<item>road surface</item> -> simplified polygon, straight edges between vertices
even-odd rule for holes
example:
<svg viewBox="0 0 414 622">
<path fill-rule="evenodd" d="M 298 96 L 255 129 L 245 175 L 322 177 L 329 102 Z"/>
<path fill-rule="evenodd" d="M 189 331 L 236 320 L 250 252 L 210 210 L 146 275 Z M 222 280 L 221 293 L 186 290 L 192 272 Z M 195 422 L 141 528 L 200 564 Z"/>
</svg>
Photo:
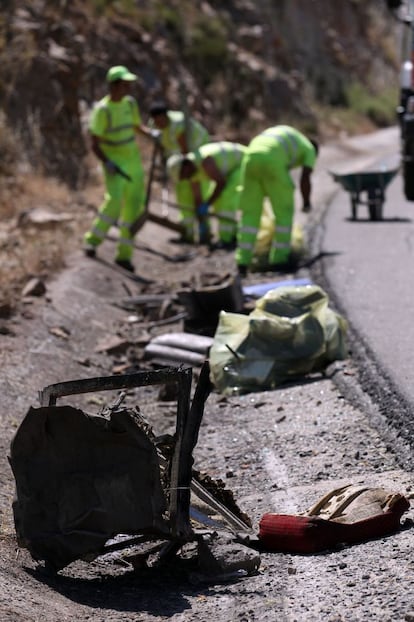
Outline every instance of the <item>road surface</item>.
<svg viewBox="0 0 414 622">
<path fill-rule="evenodd" d="M 413 311 L 414 205 L 404 198 L 402 177 L 399 173 L 387 186 L 382 221 L 369 220 L 367 205 L 359 205 L 356 221 L 352 220 L 350 195 L 338 183 L 336 193 L 329 197 L 322 220 L 318 227 L 314 252 L 318 251 L 322 257 L 320 269 L 326 286 L 351 325 L 354 339 L 353 346 L 362 366 L 368 367 L 363 359 L 367 355 L 373 359 L 376 372 L 382 376 L 386 385 L 378 399 L 386 401 L 388 409 L 392 408 L 385 395 L 393 394 L 393 408 L 399 412 L 394 413 L 404 437 L 408 441 L 413 438 L 413 421 L 410 415 L 410 406 L 414 401 L 414 384 L 412 380 L 414 332 Z M 362 150 L 355 156 L 355 171 L 372 169 L 379 170 L 382 165 L 393 169 L 399 161 L 398 127 L 365 138 L 355 139 L 350 143 Z M 365 384 L 367 391 L 372 393 L 378 389 L 375 379 L 366 377 Z M 340 172 L 353 172 L 348 161 Z"/>
</svg>

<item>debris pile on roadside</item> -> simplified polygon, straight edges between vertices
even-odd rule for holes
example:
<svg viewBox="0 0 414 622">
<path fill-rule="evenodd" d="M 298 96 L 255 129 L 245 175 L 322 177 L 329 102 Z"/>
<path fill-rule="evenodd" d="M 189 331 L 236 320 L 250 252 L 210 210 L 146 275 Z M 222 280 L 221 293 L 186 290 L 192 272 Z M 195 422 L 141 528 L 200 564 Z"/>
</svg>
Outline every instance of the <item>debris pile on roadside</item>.
<svg viewBox="0 0 414 622">
<path fill-rule="evenodd" d="M 145 346 L 144 353 L 146 359 L 150 359 L 154 364 L 159 363 L 160 365 L 171 364 L 171 365 L 183 363 L 191 365 L 195 367 L 200 367 L 209 355 L 209 350 L 213 342 L 211 337 L 200 335 L 195 335 L 183 332 L 179 333 L 172 332 L 161 335 L 155 337 Z"/>
<path fill-rule="evenodd" d="M 129 343 L 118 336 L 124 347 L 124 351 L 114 367 L 114 372 L 125 373 L 145 368 L 184 364 L 199 368 L 205 359 L 210 359 L 211 379 L 216 390 L 225 394 L 242 393 L 276 388 L 286 382 L 323 371 L 330 363 L 347 358 L 346 334 L 347 322 L 341 315 L 330 308 L 328 294 L 307 279 L 296 279 L 265 282 L 242 286 L 238 276 L 227 275 L 223 280 L 214 275 L 204 275 L 204 281 L 168 294 L 142 294 L 124 299 L 117 305 L 135 313 L 128 317 L 125 330 L 130 336 L 140 330 L 138 339 L 133 337 Z"/>
<path fill-rule="evenodd" d="M 41 407 L 29 409 L 11 444 L 10 461 L 16 483 L 16 497 L 13 507 L 19 547 L 27 548 L 34 559 L 45 563 L 47 568 L 56 572 L 76 560 L 91 561 L 99 556 L 128 548 L 128 555 L 135 557 L 141 555 L 143 563 L 151 557 L 152 565 L 176 554 L 191 543 L 195 544 L 195 559 L 199 579 L 212 573 L 238 576 L 257 571 L 260 563 L 259 555 L 237 542 L 236 532 L 252 533 L 250 519 L 239 510 L 231 493 L 224 494 L 219 482 L 215 492 L 213 479 L 192 471 L 192 453 L 196 443 L 206 400 L 210 391 L 209 368 L 207 362 L 203 367 L 190 405 L 192 374 L 191 368 L 168 368 L 157 371 L 63 382 L 45 388 L 39 395 Z M 123 395 L 97 415 L 90 415 L 69 405 L 55 405 L 58 397 L 98 391 L 126 389 L 151 385 L 176 384 L 178 396 L 175 434 L 157 436 L 138 409 L 122 407 Z M 219 532 L 226 532 L 225 543 L 221 547 Z M 226 551 L 231 552 L 230 560 L 226 561 Z"/>
<path fill-rule="evenodd" d="M 150 291 L 136 295 L 132 295 L 115 302 L 117 306 L 129 312 L 124 325 L 117 335 L 105 339 L 104 343 L 98 344 L 99 351 L 115 355 L 114 373 L 128 373 L 149 367 L 153 368 L 170 365 L 189 364 L 198 369 L 208 357 L 221 310 L 243 313 L 245 300 L 239 276 L 227 274 L 222 277 L 212 273 L 198 275 L 193 281 L 171 293 L 160 292 L 152 287 Z"/>
<path fill-rule="evenodd" d="M 193 455 L 207 398 L 212 389 L 229 394 L 274 387 L 290 379 L 323 370 L 330 362 L 346 357 L 346 320 L 329 308 L 329 298 L 321 288 L 306 281 L 263 283 L 244 291 L 237 278 L 185 290 L 180 302 L 176 295 L 148 293 L 123 301 L 127 311 L 140 309 L 144 334 L 139 343 L 141 354 L 136 356 L 138 372 L 123 373 L 121 364 L 117 375 L 58 383 L 42 390 L 39 395 L 41 407 L 29 409 L 11 444 L 10 461 L 16 483 L 16 498 L 13 506 L 18 544 L 29 551 L 33 558 L 55 572 L 78 560 L 117 559 L 130 568 L 149 568 L 179 557 L 191 560 L 192 581 L 232 581 L 258 572 L 261 552 L 315 553 L 345 544 L 349 545 L 392 533 L 401 527 L 400 518 L 410 505 L 404 495 L 360 486 L 348 486 L 332 491 L 302 515 L 264 514 L 257 529 L 222 482 L 193 468 Z M 169 400 L 177 400 L 175 433 L 157 435 L 138 407 L 122 406 L 126 393 L 120 393 L 115 403 L 93 416 L 68 404 L 56 406 L 57 398 L 89 392 L 126 390 L 158 384 Z M 136 344 L 118 334 L 97 345 L 96 352 L 130 358 Z M 151 325 L 158 329 L 168 317 L 194 320 L 193 331 L 177 331 L 150 336 Z M 193 368 L 199 379 L 191 401 Z M 212 327 L 217 322 L 214 335 L 203 334 L 204 326 Z M 254 309 L 247 313 L 250 300 L 254 300 Z"/>
<path fill-rule="evenodd" d="M 226 275 L 222 278 L 218 279 L 210 279 L 210 283 L 206 284 L 198 283 L 195 287 L 183 289 L 176 293 L 179 303 L 183 305 L 187 313 L 184 323 L 184 328 L 185 332 L 201 334 L 208 336 L 214 336 L 218 324 L 220 311 L 240 313 L 244 308 L 244 300 L 240 277 L 237 275 Z"/>
</svg>

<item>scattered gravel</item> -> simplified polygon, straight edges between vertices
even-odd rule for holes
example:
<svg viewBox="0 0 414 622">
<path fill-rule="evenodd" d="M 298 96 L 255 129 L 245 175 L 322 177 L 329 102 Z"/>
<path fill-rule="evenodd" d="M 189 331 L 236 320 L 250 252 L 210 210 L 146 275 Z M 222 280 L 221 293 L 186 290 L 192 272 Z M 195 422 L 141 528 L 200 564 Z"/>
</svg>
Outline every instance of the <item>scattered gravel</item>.
<svg viewBox="0 0 414 622">
<path fill-rule="evenodd" d="M 129 289 L 132 293 L 143 292 L 145 288 L 127 281 L 112 270 L 76 254 L 69 259 L 67 269 L 47 285 L 46 297 L 26 301 L 21 313 L 7 322 L 8 331 L 2 331 L 0 441 L 3 450 L 0 465 L 0 508 L 2 519 L 0 537 L 0 617 L 4 622 L 53 621 L 127 622 L 132 620 L 265 621 L 363 622 L 367 620 L 414 621 L 413 507 L 403 518 L 402 529 L 394 535 L 314 555 L 263 553 L 257 574 L 225 583 L 200 578 L 191 559 L 177 558 L 159 568 L 134 568 L 116 556 L 72 564 L 55 576 L 50 576 L 16 544 L 11 506 L 15 484 L 6 458 L 11 438 L 30 405 L 37 406 L 37 391 L 47 385 L 64 380 L 108 374 L 134 354 L 110 355 L 95 350 L 98 343 L 112 335 L 129 338 L 137 345 L 149 330 L 127 321 L 128 312 L 113 305 Z M 250 516 L 256 533 L 261 516 L 267 512 L 295 514 L 304 511 L 328 491 L 349 483 L 385 488 L 414 499 L 414 483 L 406 441 L 395 433 L 378 402 L 373 400 L 359 381 L 358 360 L 349 359 L 301 381 L 276 390 L 226 398 L 214 392 L 209 396 L 195 453 L 195 467 L 225 481 L 243 511 Z M 194 271 L 232 270 L 232 255 L 221 251 L 213 254 L 199 253 L 192 262 L 177 265 L 137 252 L 137 272 L 155 277 L 158 289 L 171 292 L 184 282 L 190 282 Z M 139 405 L 142 412 L 160 433 L 173 430 L 175 420 L 174 403 L 159 401 L 158 389 L 148 387 L 129 392 L 128 400 Z M 71 402 L 90 412 L 98 411 L 105 398 L 90 395 L 71 398 Z M 173 246 L 152 228 L 147 234 L 166 252 L 177 252 Z M 140 345 L 130 346 L 137 356 Z M 59 326 L 63 332 L 50 331 Z"/>
</svg>

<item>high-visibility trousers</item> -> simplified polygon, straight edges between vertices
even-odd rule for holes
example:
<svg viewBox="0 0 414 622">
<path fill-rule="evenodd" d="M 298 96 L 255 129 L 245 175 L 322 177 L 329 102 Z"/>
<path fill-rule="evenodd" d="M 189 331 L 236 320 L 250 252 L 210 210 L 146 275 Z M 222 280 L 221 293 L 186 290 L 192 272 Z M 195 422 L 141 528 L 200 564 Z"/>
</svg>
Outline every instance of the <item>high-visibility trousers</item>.
<svg viewBox="0 0 414 622">
<path fill-rule="evenodd" d="M 106 191 L 103 202 L 99 209 L 97 217 L 93 221 L 91 229 L 84 235 L 84 242 L 89 245 L 97 247 L 104 239 L 111 226 L 119 226 L 119 239 L 116 256 L 116 260 L 130 260 L 133 253 L 133 236 L 130 229 L 131 226 L 144 210 L 145 191 L 144 184 L 144 172 L 139 152 L 135 157 L 116 161 L 117 165 L 127 174 L 131 177 L 131 182 L 118 174 L 108 174 L 104 168 L 104 174 Z"/>
<path fill-rule="evenodd" d="M 242 176 L 241 181 L 242 189 L 239 202 L 240 218 L 237 238 L 236 261 L 238 265 L 249 265 L 252 259 L 257 235 L 259 230 L 264 198 L 269 197 L 275 219 L 275 229 L 269 255 L 269 264 L 286 263 L 289 257 L 291 245 L 291 235 L 294 212 L 294 183 L 283 159 L 279 159 L 274 152 L 268 153 L 247 153 L 242 163 Z"/>
<path fill-rule="evenodd" d="M 237 212 L 239 201 L 239 192 L 241 173 L 241 166 L 233 170 L 228 176 L 226 180 L 226 184 L 224 189 L 217 200 L 212 206 L 215 214 L 219 217 L 218 228 L 218 234 L 219 240 L 225 243 L 234 242 L 237 234 Z M 213 191 L 215 185 L 214 182 L 209 190 Z"/>
</svg>

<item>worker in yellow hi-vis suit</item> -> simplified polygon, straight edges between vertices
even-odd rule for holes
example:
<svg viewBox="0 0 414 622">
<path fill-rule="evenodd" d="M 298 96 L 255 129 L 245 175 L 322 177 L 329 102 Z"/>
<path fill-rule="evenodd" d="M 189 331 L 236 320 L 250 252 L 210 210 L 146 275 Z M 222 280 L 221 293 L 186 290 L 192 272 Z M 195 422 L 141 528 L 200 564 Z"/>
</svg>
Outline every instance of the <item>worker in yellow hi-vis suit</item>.
<svg viewBox="0 0 414 622">
<path fill-rule="evenodd" d="M 197 180 L 209 182 L 209 193 L 202 201 L 197 203 L 197 212 L 202 230 L 204 230 L 206 239 L 210 236 L 209 216 L 210 212 L 209 208 L 210 204 L 219 221 L 218 232 L 218 241 L 213 247 L 230 250 L 235 248 L 237 228 L 237 212 L 241 165 L 243 157 L 247 148 L 243 144 L 227 141 L 219 141 L 202 145 L 196 152 L 183 155 L 172 155 L 167 162 L 167 167 L 172 178 L 187 179 L 193 182 Z"/>
<path fill-rule="evenodd" d="M 195 151 L 203 145 L 210 142 L 209 132 L 202 124 L 192 117 L 186 119 L 183 111 L 170 110 L 164 102 L 155 102 L 150 109 L 153 125 L 160 131 L 160 142 L 165 158 L 169 158 L 173 154 L 184 154 Z M 195 242 L 195 227 L 196 219 L 195 215 L 196 197 L 201 201 L 208 191 L 208 183 L 204 180 L 194 180 L 174 179 L 176 200 L 180 210 L 180 222 L 185 229 L 181 241 L 191 243 Z"/>
<path fill-rule="evenodd" d="M 283 268 L 289 261 L 291 245 L 291 234 L 294 212 L 294 184 L 289 171 L 297 167 L 302 167 L 300 179 L 300 188 L 303 200 L 303 211 L 311 211 L 311 176 L 317 156 L 318 148 L 316 143 L 311 141 L 295 128 L 283 124 L 267 129 L 250 142 L 242 163 L 242 189 L 239 202 L 240 218 L 236 255 L 236 261 L 240 274 L 245 275 L 252 259 L 256 240 L 260 224 L 264 198 L 268 197 L 272 206 L 276 223 L 274 235 L 269 255 L 269 264 L 275 269 Z"/>
<path fill-rule="evenodd" d="M 136 101 L 129 93 L 131 84 L 137 77 L 124 66 L 113 66 L 107 73 L 106 79 L 108 84 L 109 94 L 95 104 L 89 124 L 93 151 L 103 166 L 106 190 L 104 200 L 90 230 L 84 236 L 84 251 L 89 256 L 95 256 L 97 247 L 104 239 L 110 227 L 117 225 L 120 231 L 120 235 L 115 262 L 126 270 L 135 271 L 131 261 L 133 252 L 133 235 L 130 228 L 144 209 L 145 190 L 144 185 L 144 172 L 136 139 L 136 133 L 140 132 L 150 138 L 154 133 L 142 124 L 138 105 Z"/>
</svg>

